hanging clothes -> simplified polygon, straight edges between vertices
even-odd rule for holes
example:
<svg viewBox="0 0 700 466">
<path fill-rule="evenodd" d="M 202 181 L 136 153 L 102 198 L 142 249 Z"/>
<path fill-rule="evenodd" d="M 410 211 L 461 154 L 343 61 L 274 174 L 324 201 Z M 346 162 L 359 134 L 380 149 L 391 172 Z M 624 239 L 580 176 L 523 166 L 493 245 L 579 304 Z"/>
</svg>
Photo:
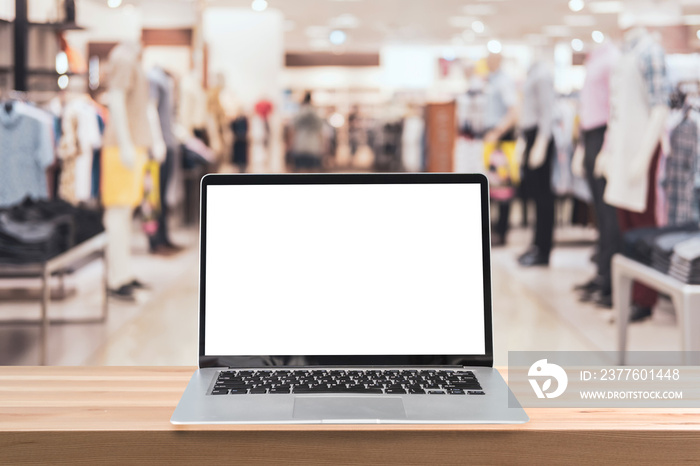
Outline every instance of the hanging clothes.
<svg viewBox="0 0 700 466">
<path fill-rule="evenodd" d="M 5 207 L 17 204 L 27 197 L 35 199 L 44 199 L 48 197 L 48 191 L 46 171 L 48 167 L 54 163 L 54 149 L 51 130 L 46 124 L 37 118 L 20 110 L 21 103 L 13 102 L 0 105 L 0 207 Z"/>
<path fill-rule="evenodd" d="M 607 150 L 609 154 L 606 189 L 604 198 L 607 203 L 616 207 L 640 213 L 649 208 L 653 210 L 656 207 L 647 205 L 647 191 L 655 186 L 655 176 L 650 183 L 646 177 L 636 178 L 630 168 L 633 164 L 642 162 L 634 159 L 638 156 L 642 139 L 640 135 L 647 131 L 652 108 L 659 105 L 666 105 L 668 101 L 668 91 L 666 84 L 665 51 L 647 32 L 629 44 L 627 52 L 619 59 L 611 77 L 611 114 Z"/>
<path fill-rule="evenodd" d="M 695 175 L 697 171 L 698 143 L 698 125 L 691 116 L 687 115 L 670 133 L 670 144 L 671 150 L 670 155 L 666 158 L 665 175 L 662 184 L 665 193 L 668 225 L 675 225 L 699 221 L 694 189 Z"/>
<path fill-rule="evenodd" d="M 61 137 L 57 151 L 61 164 L 61 170 L 58 193 L 60 198 L 74 205 L 87 201 L 91 198 L 92 177 L 92 160 L 93 150 L 101 146 L 101 138 L 96 109 L 87 98 L 80 97 L 67 103 L 63 112 L 61 127 Z"/>
</svg>

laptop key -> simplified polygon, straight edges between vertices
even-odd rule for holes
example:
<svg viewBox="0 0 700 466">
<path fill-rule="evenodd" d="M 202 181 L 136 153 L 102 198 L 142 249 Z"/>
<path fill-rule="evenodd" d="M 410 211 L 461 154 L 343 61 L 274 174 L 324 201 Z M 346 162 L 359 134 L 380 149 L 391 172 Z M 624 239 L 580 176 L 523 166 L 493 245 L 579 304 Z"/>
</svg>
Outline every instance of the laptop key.
<svg viewBox="0 0 700 466">
<path fill-rule="evenodd" d="M 286 388 L 273 388 L 269 389 L 269 393 L 272 394 L 288 394 L 290 393 L 290 389 L 288 387 Z"/>
<path fill-rule="evenodd" d="M 231 391 L 230 389 L 230 394 L 247 394 L 247 389 L 232 389 Z"/>
<path fill-rule="evenodd" d="M 466 393 L 461 389 L 448 389 L 447 392 L 448 394 L 457 395 L 463 395 Z"/>
<path fill-rule="evenodd" d="M 250 394 L 266 394 L 267 392 L 268 391 L 264 388 L 260 387 L 258 388 L 254 388 L 250 390 Z"/>
<path fill-rule="evenodd" d="M 480 390 L 478 391 L 467 391 L 467 394 L 472 395 L 485 395 L 485 392 Z"/>
<path fill-rule="evenodd" d="M 212 395 L 223 395 L 228 394 L 228 389 L 215 389 L 212 391 Z"/>
<path fill-rule="evenodd" d="M 445 391 L 441 390 L 429 390 L 428 389 L 427 394 L 432 395 L 444 395 L 445 393 Z"/>
<path fill-rule="evenodd" d="M 405 389 L 401 388 L 387 388 L 385 391 L 386 394 L 405 394 L 407 393 Z"/>
</svg>

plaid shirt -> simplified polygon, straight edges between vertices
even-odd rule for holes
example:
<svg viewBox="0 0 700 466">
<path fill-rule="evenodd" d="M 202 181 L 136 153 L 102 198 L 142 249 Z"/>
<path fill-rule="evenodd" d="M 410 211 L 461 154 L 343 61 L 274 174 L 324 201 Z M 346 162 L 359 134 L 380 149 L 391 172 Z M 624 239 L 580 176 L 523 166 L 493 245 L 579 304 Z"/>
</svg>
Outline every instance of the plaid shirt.
<svg viewBox="0 0 700 466">
<path fill-rule="evenodd" d="M 685 117 L 678 126 L 673 129 L 670 136 L 671 152 L 666 161 L 665 178 L 662 183 L 667 198 L 668 225 L 676 225 L 699 221 L 694 189 L 694 180 L 698 162 L 698 124 L 690 117 Z"/>
<path fill-rule="evenodd" d="M 670 86 L 667 75 L 666 62 L 665 60 L 666 54 L 662 46 L 647 35 L 631 43 L 627 47 L 628 51 L 639 49 L 638 54 L 638 61 L 640 64 L 640 70 L 647 84 L 648 103 L 650 107 L 661 105 L 668 105 L 670 94 Z M 646 42 L 640 45 L 640 41 Z"/>
</svg>

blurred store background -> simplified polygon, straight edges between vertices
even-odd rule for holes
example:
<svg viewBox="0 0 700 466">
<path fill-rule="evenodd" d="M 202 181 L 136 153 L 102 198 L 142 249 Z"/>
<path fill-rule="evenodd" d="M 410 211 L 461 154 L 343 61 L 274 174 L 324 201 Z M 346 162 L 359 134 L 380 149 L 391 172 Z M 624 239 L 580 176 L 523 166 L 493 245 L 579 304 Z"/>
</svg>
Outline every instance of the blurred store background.
<svg viewBox="0 0 700 466">
<path fill-rule="evenodd" d="M 508 350 L 616 350 L 618 317 L 612 309 L 611 257 L 622 252 L 682 283 L 700 283 L 698 236 L 700 45 L 700 0 L 434 0 L 0 0 L 0 365 L 118 365 L 197 364 L 198 180 L 206 173 L 367 172 L 477 172 L 489 175 L 492 185 L 494 306 L 496 364 L 506 364 Z M 678 304 L 651 288 L 634 287 L 629 343 L 631 349 L 678 350 L 682 343 Z"/>
</svg>

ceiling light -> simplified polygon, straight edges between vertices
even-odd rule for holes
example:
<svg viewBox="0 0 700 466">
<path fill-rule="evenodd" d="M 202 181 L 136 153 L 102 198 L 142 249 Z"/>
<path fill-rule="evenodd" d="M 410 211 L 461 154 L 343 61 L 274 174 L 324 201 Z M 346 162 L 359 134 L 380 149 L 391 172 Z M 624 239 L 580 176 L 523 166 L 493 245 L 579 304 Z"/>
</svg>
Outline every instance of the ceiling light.
<svg viewBox="0 0 700 466">
<path fill-rule="evenodd" d="M 568 4 L 570 9 L 574 12 L 578 12 L 582 10 L 584 7 L 584 1 L 582 0 L 570 0 Z"/>
<path fill-rule="evenodd" d="M 471 26 L 473 31 L 478 34 L 483 33 L 485 29 L 483 22 L 477 20 L 473 22 Z"/>
<path fill-rule="evenodd" d="M 495 40 L 490 40 L 487 44 L 487 48 L 489 52 L 495 54 L 499 54 L 502 50 L 502 45 L 499 41 L 494 39 Z"/>
<path fill-rule="evenodd" d="M 66 53 L 62 51 L 57 54 L 55 60 L 55 68 L 57 73 L 61 75 L 67 73 L 69 68 L 69 64 L 68 59 Z"/>
<path fill-rule="evenodd" d="M 66 75 L 61 75 L 58 79 L 57 83 L 59 88 L 63 90 L 67 88 L 69 83 L 69 77 Z"/>
<path fill-rule="evenodd" d="M 254 11 L 261 12 L 267 9 L 269 3 L 265 0 L 253 0 L 251 7 Z"/>
<path fill-rule="evenodd" d="M 592 13 L 599 14 L 617 14 L 623 12 L 624 8 L 624 5 L 622 1 L 597 1 L 595 2 L 591 2 L 588 4 L 588 8 Z"/>
<path fill-rule="evenodd" d="M 581 52 L 583 50 L 584 44 L 582 40 L 577 38 L 571 41 L 571 46 L 573 50 L 577 52 Z"/>
<path fill-rule="evenodd" d="M 593 41 L 600 44 L 604 41 L 605 37 L 605 35 L 600 31 L 596 30 L 592 32 L 591 36 Z"/>
<path fill-rule="evenodd" d="M 345 32 L 340 30 L 335 30 L 330 33 L 329 38 L 330 42 L 334 45 L 340 45 L 344 44 L 347 38 L 347 36 Z"/>
<path fill-rule="evenodd" d="M 122 0 L 107 0 L 107 3 L 108 7 L 113 8 L 117 8 L 122 5 Z"/>
<path fill-rule="evenodd" d="M 329 122 L 331 126 L 337 129 L 342 127 L 345 123 L 345 117 L 341 114 L 337 112 L 333 114 L 329 117 Z"/>
<path fill-rule="evenodd" d="M 697 38 L 700 39 L 700 28 L 696 33 Z"/>
</svg>

